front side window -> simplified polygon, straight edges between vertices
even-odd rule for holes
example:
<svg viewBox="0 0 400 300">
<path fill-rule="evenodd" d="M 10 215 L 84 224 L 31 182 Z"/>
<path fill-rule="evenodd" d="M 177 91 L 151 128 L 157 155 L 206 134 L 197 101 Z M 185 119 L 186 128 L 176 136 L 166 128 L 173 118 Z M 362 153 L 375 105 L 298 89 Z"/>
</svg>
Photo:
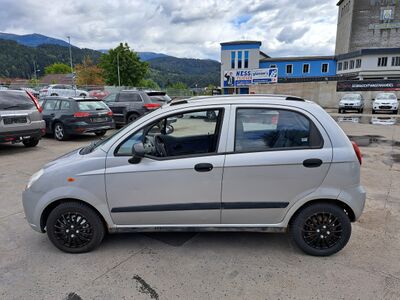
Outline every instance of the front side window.
<svg viewBox="0 0 400 300">
<path fill-rule="evenodd" d="M 323 141 L 321 136 L 318 130 L 312 122 L 305 116 L 297 112 L 287 110 L 263 108 L 238 108 L 236 115 L 235 152 L 255 152 L 281 149 L 283 150 L 293 148 L 301 149 L 308 148 L 318 148 L 322 147 Z"/>
<path fill-rule="evenodd" d="M 144 127 L 134 133 L 117 148 L 116 153 L 117 156 L 132 156 L 132 145 L 142 142 L 144 146 L 147 156 L 155 158 L 167 158 L 191 155 L 203 155 L 216 152 L 219 136 L 219 130 L 222 119 L 222 110 L 204 110 L 174 115 L 160 119 Z"/>
</svg>

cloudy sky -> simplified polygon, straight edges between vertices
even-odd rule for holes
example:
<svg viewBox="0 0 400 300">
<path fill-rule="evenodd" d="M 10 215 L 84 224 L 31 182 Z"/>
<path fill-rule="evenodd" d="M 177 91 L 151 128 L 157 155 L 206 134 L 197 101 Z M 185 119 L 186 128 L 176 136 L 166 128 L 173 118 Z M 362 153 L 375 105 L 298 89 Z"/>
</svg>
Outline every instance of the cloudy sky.
<svg viewBox="0 0 400 300">
<path fill-rule="evenodd" d="M 305 55 L 333 55 L 336 31 L 337 13 L 336 0 L 201 0 L 121 0 L 70 0 L 66 1 L 54 0 L 0 0 L 0 32 L 21 34 L 38 33 L 65 40 L 67 35 L 71 35 L 71 41 L 75 46 L 96 49 L 108 49 L 117 45 L 120 41 L 127 42 L 136 51 L 148 51 L 159 52 L 180 57 L 209 58 L 219 60 L 220 42 L 244 39 L 263 41 L 262 50 L 272 56 Z"/>
</svg>

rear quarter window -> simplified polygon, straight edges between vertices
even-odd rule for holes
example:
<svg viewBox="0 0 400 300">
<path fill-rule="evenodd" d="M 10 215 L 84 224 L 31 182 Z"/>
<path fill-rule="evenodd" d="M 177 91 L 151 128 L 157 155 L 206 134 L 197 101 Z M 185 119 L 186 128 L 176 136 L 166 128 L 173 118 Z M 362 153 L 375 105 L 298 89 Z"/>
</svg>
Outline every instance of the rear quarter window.
<svg viewBox="0 0 400 300">
<path fill-rule="evenodd" d="M 118 102 L 142 102 L 142 99 L 138 93 L 120 93 L 120 94 L 118 98 Z"/>
<path fill-rule="evenodd" d="M 302 114 L 294 111 L 279 109 L 249 108 L 238 108 L 236 115 L 235 148 L 235 152 L 252 152 L 274 150 L 321 148 L 323 144 L 323 140 L 321 135 L 313 122 L 309 118 Z"/>
<path fill-rule="evenodd" d="M 1 91 L 0 94 L 0 110 L 25 110 L 35 108 L 35 105 L 33 101 L 26 92 L 8 91 Z"/>
</svg>

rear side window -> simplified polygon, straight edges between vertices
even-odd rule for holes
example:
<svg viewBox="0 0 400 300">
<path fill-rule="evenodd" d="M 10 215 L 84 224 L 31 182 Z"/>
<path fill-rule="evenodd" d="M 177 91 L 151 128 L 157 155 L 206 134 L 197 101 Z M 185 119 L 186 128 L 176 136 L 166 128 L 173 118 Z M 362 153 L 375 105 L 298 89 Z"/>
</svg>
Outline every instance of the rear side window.
<svg viewBox="0 0 400 300">
<path fill-rule="evenodd" d="M 142 100 L 139 94 L 137 93 L 120 93 L 118 100 L 120 102 L 142 102 Z"/>
<path fill-rule="evenodd" d="M 0 110 L 23 110 L 35 108 L 34 102 L 33 101 L 26 92 L 10 91 L 1 91 L 0 94 Z"/>
<path fill-rule="evenodd" d="M 100 101 L 78 101 L 78 106 L 80 111 L 86 111 L 103 110 L 108 110 L 108 107 L 104 102 Z"/>
<path fill-rule="evenodd" d="M 241 108 L 237 110 L 236 117 L 235 148 L 235 152 L 250 152 L 263 151 L 294 148 L 295 149 L 320 148 L 323 144 L 323 140 L 318 130 L 311 120 L 302 114 L 294 111 L 275 109 L 253 108 Z"/>
<path fill-rule="evenodd" d="M 58 100 L 47 100 L 44 105 L 43 109 L 46 110 L 55 110 L 58 105 L 57 104 L 59 103 Z"/>
<path fill-rule="evenodd" d="M 69 110 L 71 108 L 71 104 L 70 101 L 62 101 L 61 104 L 60 109 L 63 110 Z"/>
</svg>

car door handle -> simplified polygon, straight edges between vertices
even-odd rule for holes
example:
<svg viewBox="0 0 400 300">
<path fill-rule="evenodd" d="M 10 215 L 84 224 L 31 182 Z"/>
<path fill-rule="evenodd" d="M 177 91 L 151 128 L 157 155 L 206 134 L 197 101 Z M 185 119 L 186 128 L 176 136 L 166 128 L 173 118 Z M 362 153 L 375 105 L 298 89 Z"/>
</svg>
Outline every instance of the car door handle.
<svg viewBox="0 0 400 300">
<path fill-rule="evenodd" d="M 198 172 L 208 172 L 212 170 L 213 169 L 213 165 L 209 163 L 199 163 L 194 166 L 194 169 Z"/>
<path fill-rule="evenodd" d="M 303 161 L 303 166 L 309 168 L 315 168 L 321 166 L 323 162 L 322 161 L 321 159 L 317 159 L 313 158 L 314 159 L 308 159 Z"/>
</svg>

